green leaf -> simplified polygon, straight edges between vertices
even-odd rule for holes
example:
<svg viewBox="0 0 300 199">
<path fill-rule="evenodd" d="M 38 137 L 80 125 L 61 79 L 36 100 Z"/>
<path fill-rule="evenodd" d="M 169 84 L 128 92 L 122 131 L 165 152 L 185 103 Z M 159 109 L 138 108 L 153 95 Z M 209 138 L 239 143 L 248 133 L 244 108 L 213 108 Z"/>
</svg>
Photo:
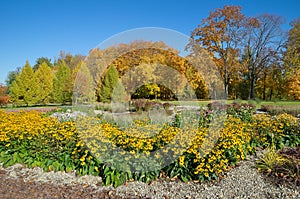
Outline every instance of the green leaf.
<svg viewBox="0 0 300 199">
<path fill-rule="evenodd" d="M 105 177 L 105 185 L 107 186 L 111 184 L 111 177 L 112 176 L 108 175 L 106 176 Z"/>
<path fill-rule="evenodd" d="M 184 183 L 185 182 L 189 181 L 189 178 L 183 175 L 181 175 L 181 179 Z"/>
</svg>

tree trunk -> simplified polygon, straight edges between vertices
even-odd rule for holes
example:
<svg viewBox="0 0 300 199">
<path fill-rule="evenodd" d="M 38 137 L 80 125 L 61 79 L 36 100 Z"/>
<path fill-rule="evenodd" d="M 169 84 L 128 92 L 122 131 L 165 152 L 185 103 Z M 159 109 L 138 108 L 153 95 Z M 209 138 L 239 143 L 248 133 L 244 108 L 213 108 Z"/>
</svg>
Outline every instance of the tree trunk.
<svg viewBox="0 0 300 199">
<path fill-rule="evenodd" d="M 255 76 L 253 75 L 251 76 L 250 85 L 250 99 L 253 100 L 255 99 Z"/>
<path fill-rule="evenodd" d="M 224 82 L 225 96 L 226 101 L 228 98 L 228 91 L 229 77 L 228 73 L 226 59 L 224 65 L 225 66 L 224 75 Z"/>
<path fill-rule="evenodd" d="M 228 97 L 228 85 L 226 79 L 224 83 L 225 93 L 225 99 L 229 98 Z"/>
<path fill-rule="evenodd" d="M 263 100 L 266 100 L 266 78 L 267 74 L 265 73 L 264 72 L 264 76 L 263 87 Z"/>
</svg>

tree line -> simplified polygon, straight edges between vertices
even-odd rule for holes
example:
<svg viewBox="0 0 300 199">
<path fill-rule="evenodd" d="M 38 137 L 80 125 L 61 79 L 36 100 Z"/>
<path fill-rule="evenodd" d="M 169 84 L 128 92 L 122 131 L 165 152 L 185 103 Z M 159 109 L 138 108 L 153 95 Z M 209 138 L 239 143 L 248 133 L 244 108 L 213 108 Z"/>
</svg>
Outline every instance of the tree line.
<svg viewBox="0 0 300 199">
<path fill-rule="evenodd" d="M 175 99 L 177 95 L 187 98 L 193 93 L 200 99 L 207 99 L 212 97 L 213 89 L 216 85 L 221 86 L 227 99 L 255 99 L 270 100 L 279 99 L 300 100 L 300 19 L 295 19 L 291 24 L 291 28 L 287 34 L 281 29 L 283 18 L 274 15 L 266 14 L 255 17 L 250 17 L 243 15 L 241 6 L 224 6 L 213 11 L 191 32 L 190 43 L 185 47 L 191 53 L 183 58 L 179 57 L 179 52 L 162 42 L 137 41 L 129 44 L 122 44 L 104 49 L 95 48 L 91 50 L 87 56 L 70 54 L 61 52 L 59 59 L 53 62 L 49 59 L 44 57 L 38 58 L 32 67 L 27 61 L 25 66 L 9 73 L 6 82 L 6 86 L 0 85 L 0 105 L 8 102 L 8 96 L 15 105 L 28 105 L 53 103 L 66 104 L 72 101 L 73 92 L 77 94 L 76 99 L 85 102 L 95 100 L 109 103 L 115 96 L 121 100 L 128 100 L 132 98 L 144 97 L 154 99 Z M 200 69 L 203 74 L 199 74 L 187 63 L 196 61 L 200 65 L 216 65 L 216 71 L 209 71 L 212 67 L 207 66 Z M 169 66 L 180 73 L 174 73 L 164 66 Z M 215 82 L 216 76 L 221 76 L 221 82 Z M 140 48 L 149 50 L 145 51 L 131 51 Z M 118 96 L 113 95 L 114 89 L 118 91 Z M 169 81 L 165 80 L 168 75 Z"/>
<path fill-rule="evenodd" d="M 226 95 L 230 98 L 255 99 L 257 97 L 264 100 L 283 99 L 299 99 L 299 75 L 295 74 L 299 72 L 300 28 L 299 18 L 291 23 L 292 27 L 287 36 L 280 27 L 283 23 L 283 19 L 278 16 L 267 14 L 260 15 L 256 17 L 249 17 L 244 15 L 240 6 L 225 6 L 222 8 L 216 9 L 193 30 L 191 36 L 191 41 L 188 47 L 193 51 L 195 44 L 199 44 L 210 52 L 219 71 L 223 80 L 223 84 Z"/>
</svg>

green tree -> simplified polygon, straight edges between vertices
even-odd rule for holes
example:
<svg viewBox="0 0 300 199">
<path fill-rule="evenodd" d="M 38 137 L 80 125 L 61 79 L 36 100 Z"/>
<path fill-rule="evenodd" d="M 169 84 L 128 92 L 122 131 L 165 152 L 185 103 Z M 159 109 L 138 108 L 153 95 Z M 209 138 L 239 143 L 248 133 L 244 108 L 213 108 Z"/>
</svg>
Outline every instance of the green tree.
<svg viewBox="0 0 300 199">
<path fill-rule="evenodd" d="M 70 68 L 66 65 L 64 61 L 61 61 L 58 66 L 58 69 L 55 75 L 54 81 L 53 96 L 54 101 L 58 103 L 66 104 L 67 102 L 71 102 L 71 93 L 72 89 L 71 74 Z"/>
<path fill-rule="evenodd" d="M 124 86 L 121 81 L 118 81 L 116 85 L 113 90 L 112 95 L 112 101 L 116 103 L 123 103 L 127 101 L 128 101 L 128 93 L 126 91 Z"/>
<path fill-rule="evenodd" d="M 36 71 L 37 71 L 40 66 L 44 63 L 45 63 L 49 66 L 47 67 L 53 68 L 53 64 L 51 63 L 51 59 L 49 59 L 45 57 L 41 57 L 36 60 L 36 64 L 33 66 L 33 70 Z"/>
<path fill-rule="evenodd" d="M 51 69 L 47 64 L 46 62 L 43 62 L 40 66 L 36 72 L 36 76 L 38 81 L 39 88 L 38 86 L 38 91 L 40 99 L 39 102 L 43 104 L 49 103 L 53 89 L 53 85 L 54 75 Z"/>
<path fill-rule="evenodd" d="M 12 71 L 9 72 L 6 80 L 5 80 L 7 88 L 7 94 L 9 94 L 13 83 L 16 79 L 17 77 L 21 72 L 21 67 L 18 67 L 16 70 Z"/>
<path fill-rule="evenodd" d="M 116 86 L 118 82 L 119 75 L 118 72 L 115 67 L 114 68 L 113 66 L 108 69 L 103 81 L 100 87 L 98 88 L 100 88 L 97 92 L 99 93 L 98 96 L 99 101 L 104 102 L 110 102 L 112 99 L 112 95 L 113 91 Z"/>
<path fill-rule="evenodd" d="M 40 97 L 38 91 L 39 89 L 38 80 L 35 74 L 28 61 L 27 60 L 25 65 L 22 69 L 21 74 L 17 76 L 15 81 L 13 82 L 10 93 L 11 99 L 16 105 L 26 105 L 26 106 L 35 104 L 39 101 Z"/>
</svg>

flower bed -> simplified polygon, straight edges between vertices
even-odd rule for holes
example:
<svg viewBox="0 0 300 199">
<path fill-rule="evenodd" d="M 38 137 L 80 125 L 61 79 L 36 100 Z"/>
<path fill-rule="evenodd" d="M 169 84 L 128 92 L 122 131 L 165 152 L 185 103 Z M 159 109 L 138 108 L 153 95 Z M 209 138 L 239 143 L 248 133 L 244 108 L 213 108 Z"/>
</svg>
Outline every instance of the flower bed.
<svg viewBox="0 0 300 199">
<path fill-rule="evenodd" d="M 191 180 L 209 180 L 216 179 L 249 154 L 253 153 L 256 147 L 268 148 L 273 142 L 278 149 L 284 146 L 299 146 L 300 129 L 299 119 L 286 114 L 273 117 L 266 115 L 260 115 L 236 114 L 229 114 L 222 127 L 211 131 L 209 125 L 212 119 L 212 113 L 207 111 L 199 113 L 195 119 L 199 124 L 199 128 L 178 128 L 179 115 L 176 123 L 163 126 L 159 126 L 160 130 L 150 136 L 144 132 L 154 131 L 158 126 L 148 121 L 136 121 L 135 126 L 124 129 L 110 123 L 106 123 L 100 119 L 93 119 L 95 125 L 88 125 L 85 131 L 76 132 L 75 121 L 60 122 L 57 118 L 49 117 L 34 111 L 6 113 L 0 110 L 0 161 L 6 166 L 21 162 L 31 167 L 40 166 L 46 171 L 65 171 L 69 172 L 75 170 L 80 175 L 88 174 L 99 175 L 103 178 L 106 185 L 112 184 L 116 187 L 128 180 L 137 180 L 148 182 L 162 175 L 179 178 L 184 181 Z M 181 151 L 177 148 L 171 148 L 169 152 L 179 154 L 177 159 L 164 167 L 153 171 L 141 172 L 122 171 L 101 161 L 95 149 L 102 147 L 102 152 L 106 150 L 103 146 L 91 145 L 91 142 L 86 142 L 89 138 L 108 141 L 115 146 L 136 155 L 144 155 L 163 148 L 173 142 L 175 137 L 179 135 L 179 143 L 185 144 L 189 133 L 194 136 L 186 151 Z M 97 129 L 102 129 L 102 134 L 97 133 Z M 114 161 L 117 157 L 109 157 Z M 247 120 L 239 115 L 246 116 Z"/>
</svg>

